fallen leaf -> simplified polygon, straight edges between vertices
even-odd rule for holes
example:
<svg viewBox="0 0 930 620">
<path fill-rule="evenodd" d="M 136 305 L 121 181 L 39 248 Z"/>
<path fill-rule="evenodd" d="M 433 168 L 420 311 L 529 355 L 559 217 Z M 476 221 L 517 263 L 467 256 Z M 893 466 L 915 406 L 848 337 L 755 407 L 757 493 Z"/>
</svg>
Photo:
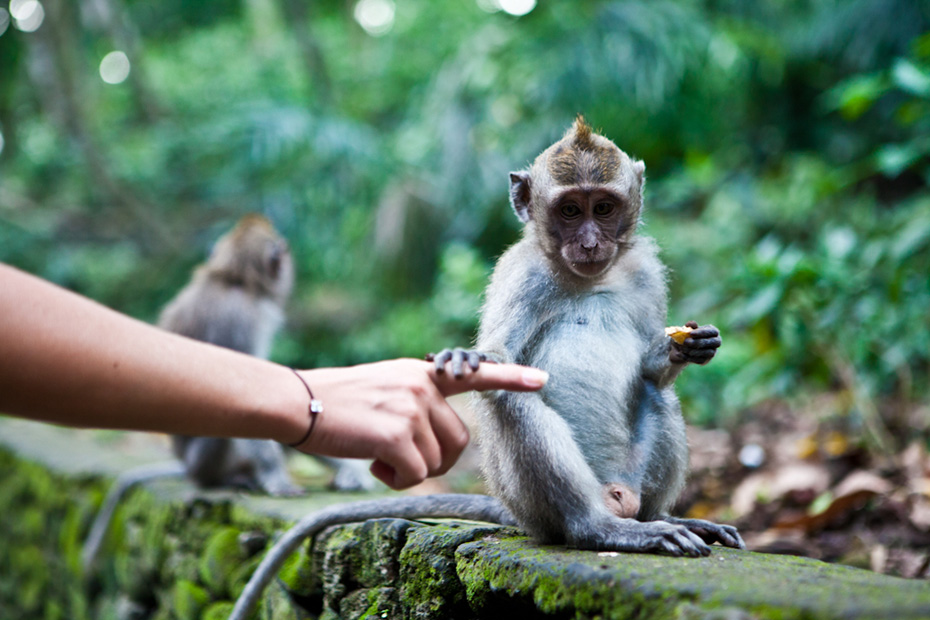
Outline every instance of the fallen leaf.
<svg viewBox="0 0 930 620">
<path fill-rule="evenodd" d="M 871 472 L 866 470 L 857 470 L 852 472 L 838 484 L 834 489 L 834 494 L 837 498 L 863 491 L 868 491 L 878 495 L 884 495 L 892 492 L 893 486 L 890 482 Z"/>
</svg>

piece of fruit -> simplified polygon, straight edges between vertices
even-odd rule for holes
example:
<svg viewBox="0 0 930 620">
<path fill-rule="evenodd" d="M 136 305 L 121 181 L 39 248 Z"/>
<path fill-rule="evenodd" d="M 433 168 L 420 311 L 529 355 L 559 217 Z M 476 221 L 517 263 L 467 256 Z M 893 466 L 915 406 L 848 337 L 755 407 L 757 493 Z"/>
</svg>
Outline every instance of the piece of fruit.
<svg viewBox="0 0 930 620">
<path fill-rule="evenodd" d="M 673 339 L 677 343 L 681 345 L 693 330 L 693 328 L 686 326 L 671 326 L 665 328 L 666 335 Z"/>
</svg>

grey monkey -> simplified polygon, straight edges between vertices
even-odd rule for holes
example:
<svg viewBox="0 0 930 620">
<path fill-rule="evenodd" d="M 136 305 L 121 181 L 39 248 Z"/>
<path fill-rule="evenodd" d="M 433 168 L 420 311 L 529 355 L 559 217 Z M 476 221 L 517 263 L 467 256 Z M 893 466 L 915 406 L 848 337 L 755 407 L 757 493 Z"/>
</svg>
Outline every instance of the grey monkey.
<svg viewBox="0 0 930 620">
<path fill-rule="evenodd" d="M 524 226 L 523 237 L 500 258 L 492 276 L 482 311 L 476 351 L 446 350 L 434 357 L 439 371 L 451 360 L 453 374 L 461 377 L 466 363 L 475 370 L 483 359 L 534 366 L 550 372 L 550 380 L 539 393 L 485 392 L 475 398 L 485 477 L 491 490 L 513 514 L 520 526 L 538 541 L 591 549 L 666 553 L 693 556 L 707 555 L 712 542 L 739 548 L 745 547 L 735 528 L 701 520 L 672 518 L 668 513 L 684 485 L 688 461 L 685 426 L 672 383 L 687 363 L 708 363 L 722 342 L 717 327 L 687 323 L 693 330 L 681 346 L 665 336 L 667 294 L 665 272 L 652 239 L 636 234 L 642 211 L 644 167 L 590 127 L 580 116 L 562 138 L 543 152 L 528 170 L 511 173 L 511 204 Z"/>
<path fill-rule="evenodd" d="M 157 324 L 165 330 L 262 358 L 267 358 L 273 338 L 284 321 L 284 307 L 293 287 L 293 264 L 287 243 L 263 216 L 250 215 L 241 219 L 235 228 L 217 241 L 208 260 L 195 271 L 191 280 L 163 310 Z M 270 440 L 176 436 L 172 437 L 173 452 L 184 465 L 188 477 L 202 487 L 232 486 L 277 495 L 299 494 L 301 490 L 293 484 L 287 471 L 282 445 Z"/>
</svg>

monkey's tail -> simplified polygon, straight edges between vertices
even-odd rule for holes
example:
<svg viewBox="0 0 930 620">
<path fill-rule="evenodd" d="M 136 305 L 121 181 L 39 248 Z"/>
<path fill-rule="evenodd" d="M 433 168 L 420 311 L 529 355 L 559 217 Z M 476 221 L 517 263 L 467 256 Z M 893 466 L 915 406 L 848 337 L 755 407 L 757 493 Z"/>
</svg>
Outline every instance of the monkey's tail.
<svg viewBox="0 0 930 620">
<path fill-rule="evenodd" d="M 439 494 L 437 495 L 401 497 L 369 500 L 335 505 L 307 515 L 283 535 L 270 549 L 251 577 L 229 616 L 229 620 L 244 620 L 248 618 L 267 584 L 272 580 L 291 553 L 295 551 L 306 538 L 311 537 L 328 526 L 377 518 L 457 518 L 505 524 L 515 524 L 513 517 L 496 498 L 482 495 L 456 494 Z"/>
<path fill-rule="evenodd" d="M 121 499 L 129 490 L 137 485 L 152 479 L 174 477 L 186 475 L 183 464 L 177 461 L 171 461 L 136 467 L 128 470 L 120 474 L 108 489 L 106 497 L 96 515 L 82 550 L 82 564 L 85 575 L 93 568 L 111 521 Z"/>
</svg>

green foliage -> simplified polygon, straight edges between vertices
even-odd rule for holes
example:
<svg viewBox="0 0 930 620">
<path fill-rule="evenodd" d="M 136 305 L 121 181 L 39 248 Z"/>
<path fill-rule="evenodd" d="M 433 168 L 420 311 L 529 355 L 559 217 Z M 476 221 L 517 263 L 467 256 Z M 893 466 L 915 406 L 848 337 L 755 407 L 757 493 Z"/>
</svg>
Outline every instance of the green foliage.
<svg viewBox="0 0 930 620">
<path fill-rule="evenodd" d="M 778 2 L 600 0 L 544 2 L 524 17 L 485 12 L 474 2 L 395 1 L 394 27 L 382 36 L 368 36 L 351 17 L 354 3 L 257 0 L 242 4 L 220 0 L 199 4 L 108 1 L 125 30 L 80 13 L 62 25 L 0 35 L 0 101 L 0 258 L 146 320 L 154 319 L 218 236 L 246 211 L 264 211 L 290 240 L 298 263 L 298 284 L 288 329 L 275 348 L 275 359 L 294 365 L 346 364 L 423 353 L 472 341 L 483 287 L 496 257 L 517 238 L 519 227 L 507 204 L 507 172 L 524 166 L 580 113 L 648 167 L 646 231 L 657 238 L 671 271 L 670 323 L 697 320 L 721 326 L 726 344 L 713 365 L 684 373 L 678 388 L 693 419 L 714 423 L 760 400 L 824 390 L 850 391 L 850 419 L 868 422 L 878 398 L 927 402 L 930 250 L 930 17 L 923 4 L 902 0 Z M 133 77 L 120 85 L 104 85 L 95 74 L 100 57 L 129 39 Z M 74 63 L 41 57 L 26 38 L 69 51 Z M 44 61 L 48 75 L 70 74 L 74 92 L 37 75 Z"/>
</svg>

